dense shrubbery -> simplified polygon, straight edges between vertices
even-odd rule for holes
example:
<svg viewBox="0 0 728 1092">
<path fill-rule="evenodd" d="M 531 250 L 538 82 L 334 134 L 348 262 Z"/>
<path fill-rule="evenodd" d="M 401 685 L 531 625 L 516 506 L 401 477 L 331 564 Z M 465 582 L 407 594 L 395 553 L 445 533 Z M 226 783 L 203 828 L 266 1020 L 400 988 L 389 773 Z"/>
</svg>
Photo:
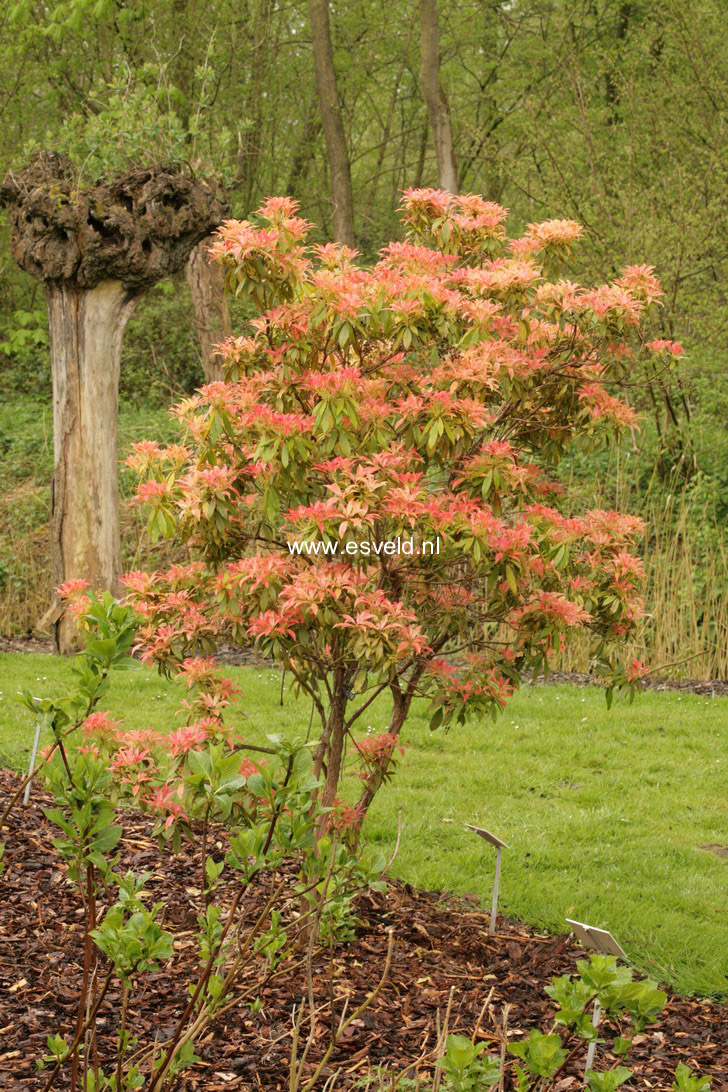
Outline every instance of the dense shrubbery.
<svg viewBox="0 0 728 1092">
<path fill-rule="evenodd" d="M 581 253 L 589 277 L 608 278 L 622 264 L 656 259 L 667 296 L 649 321 L 652 335 L 688 342 L 691 356 L 683 374 L 629 395 L 646 417 L 630 462 L 630 478 L 641 486 L 631 510 L 643 513 L 641 490 L 654 478 L 654 493 L 690 491 L 689 530 L 697 535 L 726 514 L 728 491 L 722 394 L 727 326 L 725 321 L 726 143 L 723 138 L 727 43 L 714 0 L 698 0 L 688 21 L 681 0 L 615 8 L 554 2 L 546 9 L 530 0 L 482 11 L 479 4 L 439 0 L 442 80 L 451 110 L 454 151 L 461 188 L 485 193 L 511 210 L 512 222 L 520 226 L 537 217 L 574 216 L 590 228 Z M 0 31 L 5 110 L 0 146 L 3 170 L 20 167 L 29 146 L 61 149 L 75 158 L 80 177 L 89 180 L 141 160 L 167 160 L 224 177 L 237 215 L 247 216 L 266 192 L 290 192 L 330 236 L 326 153 L 305 13 L 293 3 L 233 15 L 217 0 L 204 5 L 204 19 L 194 7 L 117 10 L 114 4 L 67 0 L 38 9 L 28 0 L 15 0 Z M 430 184 L 437 176 L 432 134 L 420 85 L 416 7 L 363 5 L 336 13 L 332 34 L 354 194 L 356 239 L 368 262 L 396 231 L 396 194 L 407 185 Z M 138 401 L 167 399 L 170 389 L 189 391 L 197 383 L 197 354 L 176 287 L 171 298 L 154 292 L 130 327 L 121 391 Z M 45 309 L 34 284 L 5 264 L 0 292 L 0 389 L 15 401 L 18 391 L 48 394 Z M 714 569 L 700 560 L 695 578 L 697 602 Z M 594 483 L 591 463 L 577 465 L 578 486 L 587 493 Z M 695 669 L 704 675 L 721 671 L 721 657 L 709 654 Z M 700 647 L 688 625 L 679 642 L 692 656 Z M 703 643 L 712 650 L 726 645 L 721 628 Z M 35 568 L 24 576 L 25 587 L 47 576 Z M 23 611 L 15 601 L 8 613 L 16 623 Z M 263 55 L 261 40 L 277 43 Z"/>
</svg>

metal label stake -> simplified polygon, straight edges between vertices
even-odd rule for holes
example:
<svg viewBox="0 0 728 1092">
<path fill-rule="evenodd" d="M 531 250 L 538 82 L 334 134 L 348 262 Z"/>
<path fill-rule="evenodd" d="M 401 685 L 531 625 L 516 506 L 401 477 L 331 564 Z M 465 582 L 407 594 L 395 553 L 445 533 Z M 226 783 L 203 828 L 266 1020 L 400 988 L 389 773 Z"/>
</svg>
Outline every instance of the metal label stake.
<svg viewBox="0 0 728 1092">
<path fill-rule="evenodd" d="M 40 736 L 42 728 L 42 720 L 37 718 L 35 735 L 30 762 L 28 773 L 29 779 L 34 769 L 37 755 Z M 29 801 L 31 786 L 32 782 L 29 780 L 23 795 L 23 805 L 27 806 Z"/>
<path fill-rule="evenodd" d="M 584 1074 L 585 1082 L 588 1072 L 593 1068 L 596 1049 L 596 1040 L 589 1043 L 586 1059 Z M 601 1015 L 601 1005 L 597 998 L 594 1003 L 594 1007 L 592 1021 L 594 1027 L 597 1028 L 599 1024 Z"/>
<path fill-rule="evenodd" d="M 494 886 L 490 919 L 489 934 L 494 934 L 496 930 L 497 909 L 500 883 L 502 856 L 503 849 L 510 848 L 507 844 L 488 831 L 470 824 L 465 824 L 466 828 L 477 834 L 496 848 L 496 862 Z"/>
</svg>

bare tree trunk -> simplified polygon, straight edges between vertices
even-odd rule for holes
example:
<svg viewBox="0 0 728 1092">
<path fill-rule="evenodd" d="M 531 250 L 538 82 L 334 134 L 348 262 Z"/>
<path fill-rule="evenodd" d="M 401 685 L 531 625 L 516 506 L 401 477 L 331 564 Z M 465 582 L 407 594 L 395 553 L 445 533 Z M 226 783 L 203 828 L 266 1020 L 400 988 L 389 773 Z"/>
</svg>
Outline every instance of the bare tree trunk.
<svg viewBox="0 0 728 1092">
<path fill-rule="evenodd" d="M 192 299 L 195 326 L 199 342 L 204 376 L 207 383 L 223 379 L 221 361 L 215 347 L 232 334 L 232 328 L 225 290 L 222 267 L 217 263 L 210 263 L 207 254 L 208 241 L 204 240 L 192 250 L 186 266 L 186 276 Z"/>
<path fill-rule="evenodd" d="M 317 778 L 321 773 L 322 767 L 325 766 L 324 784 L 321 791 L 320 804 L 322 808 L 328 809 L 334 806 L 342 774 L 345 737 L 344 719 L 346 704 L 342 685 L 338 687 L 335 685 L 328 723 L 324 737 L 326 741 L 323 761 L 316 761 L 314 768 Z M 318 824 L 316 835 L 317 842 L 325 833 L 328 828 L 329 814 L 327 810 L 322 816 Z"/>
<path fill-rule="evenodd" d="M 354 231 L 353 200 L 350 164 L 342 116 L 334 63 L 329 21 L 328 0 L 309 0 L 309 5 L 316 83 L 327 147 L 331 178 L 331 194 L 333 206 L 333 229 L 335 240 L 348 246 L 354 247 Z"/>
<path fill-rule="evenodd" d="M 436 151 L 440 187 L 452 193 L 457 193 L 457 172 L 452 140 L 449 106 L 440 81 L 440 61 L 437 0 L 420 0 L 421 51 L 420 64 L 420 77 Z"/>
<path fill-rule="evenodd" d="M 54 587 L 70 579 L 86 579 L 95 590 L 116 590 L 121 570 L 118 500 L 118 389 L 123 331 L 137 301 L 117 280 L 105 280 L 92 289 L 49 283 L 47 287 L 52 365 L 54 423 L 54 461 L 51 514 L 51 568 Z M 57 650 L 66 655 L 77 647 L 77 632 L 72 618 L 62 615 L 57 603 L 45 617 L 52 625 Z"/>
<path fill-rule="evenodd" d="M 248 81 L 246 98 L 241 104 L 241 113 L 248 123 L 244 131 L 238 135 L 237 174 L 236 189 L 246 210 L 251 207 L 256 189 L 256 181 L 263 140 L 263 102 L 267 79 L 267 67 L 270 63 L 270 58 L 277 56 L 278 50 L 271 25 L 275 5 L 269 0 L 257 0 L 249 14 L 246 28 L 250 51 L 248 62 L 254 77 Z"/>
<path fill-rule="evenodd" d="M 21 173 L 9 172 L 0 186 L 0 203 L 9 210 L 12 256 L 25 271 L 46 284 L 50 327 L 54 412 L 54 463 L 51 520 L 51 573 L 55 585 L 71 579 L 86 579 L 98 590 L 115 590 L 121 568 L 117 481 L 118 389 L 123 332 L 139 295 L 157 282 L 182 270 L 193 247 L 215 229 L 230 210 L 219 190 L 167 166 L 139 167 L 87 189 L 80 188 L 69 161 L 56 153 L 37 153 Z M 58 650 L 68 652 L 76 641 L 72 620 L 63 617 L 57 600 L 38 625 L 53 626 Z"/>
</svg>

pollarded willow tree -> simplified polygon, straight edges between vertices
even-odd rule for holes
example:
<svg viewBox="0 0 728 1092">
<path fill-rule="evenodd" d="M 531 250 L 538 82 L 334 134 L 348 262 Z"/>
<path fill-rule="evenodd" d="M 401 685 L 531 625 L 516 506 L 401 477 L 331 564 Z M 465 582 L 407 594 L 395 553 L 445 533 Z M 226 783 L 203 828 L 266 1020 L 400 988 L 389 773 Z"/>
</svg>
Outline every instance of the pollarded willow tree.
<svg viewBox="0 0 728 1092">
<path fill-rule="evenodd" d="M 218 234 L 212 254 L 224 266 L 229 286 L 259 311 L 248 333 L 225 344 L 227 381 L 209 385 L 177 408 L 184 438 L 175 448 L 142 442 L 130 460 L 144 477 L 138 495 L 151 505 L 152 533 L 184 537 L 199 557 L 191 566 L 125 578 L 133 601 L 146 619 L 141 633 L 146 658 L 206 689 L 206 712 L 215 720 L 230 696 L 210 662 L 189 655 L 209 652 L 223 634 L 277 656 L 312 702 L 320 724 L 315 770 L 324 777 L 323 804 L 335 801 L 350 731 L 377 695 L 389 691 L 392 717 L 383 736 L 356 746 L 364 765 L 358 820 L 386 775 L 415 696 L 431 699 L 433 728 L 502 708 L 525 671 L 541 671 L 566 640 L 586 630 L 593 637 L 595 662 L 612 684 L 632 685 L 645 668 L 619 666 L 612 647 L 631 633 L 641 613 L 641 562 L 629 552 L 641 521 L 615 512 L 568 513 L 547 471 L 574 444 L 594 446 L 634 422 L 632 410 L 613 391 L 665 346 L 644 347 L 639 330 L 644 308 L 661 293 L 651 267 L 630 267 L 615 282 L 588 288 L 554 277 L 582 230 L 570 220 L 531 225 L 521 239 L 506 238 L 504 209 L 480 198 L 437 191 L 409 191 L 402 207 L 409 240 L 390 244 L 372 269 L 356 265 L 354 251 L 335 245 L 306 247 L 307 225 L 290 199 L 270 199 L 251 222 L 229 222 Z"/>
<path fill-rule="evenodd" d="M 53 387 L 54 439 L 51 527 L 51 570 L 54 585 L 81 578 L 100 590 L 116 588 L 121 568 L 118 505 L 117 462 L 118 385 L 123 332 L 139 298 L 154 283 L 183 268 L 193 248 L 221 222 L 228 208 L 216 190 L 171 167 L 139 168 L 86 188 L 79 186 L 71 161 L 54 153 L 41 153 L 20 174 L 9 173 L 0 189 L 0 200 L 9 210 L 12 232 L 11 253 L 22 269 L 45 284 L 48 303 Z M 76 645 L 75 623 L 55 602 L 46 617 L 61 652 L 71 651 Z"/>
</svg>

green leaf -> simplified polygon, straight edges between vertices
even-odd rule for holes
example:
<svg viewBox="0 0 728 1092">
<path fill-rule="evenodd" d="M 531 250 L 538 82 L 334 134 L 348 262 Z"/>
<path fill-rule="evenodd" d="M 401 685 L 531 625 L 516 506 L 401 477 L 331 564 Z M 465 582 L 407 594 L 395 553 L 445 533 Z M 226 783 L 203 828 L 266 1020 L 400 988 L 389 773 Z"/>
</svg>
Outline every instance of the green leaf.
<svg viewBox="0 0 728 1092">
<path fill-rule="evenodd" d="M 192 771 L 208 776 L 211 770 L 211 761 L 209 753 L 205 751 L 190 751 L 187 757 L 187 761 L 189 766 Z"/>
<path fill-rule="evenodd" d="M 547 1035 L 535 1029 L 531 1031 L 528 1039 L 508 1046 L 509 1052 L 522 1059 L 526 1068 L 534 1077 L 549 1077 L 553 1075 L 565 1060 L 568 1053 L 562 1045 L 562 1039 L 558 1034 Z"/>
<path fill-rule="evenodd" d="M 444 713 L 444 708 L 441 704 L 435 711 L 431 717 L 429 726 L 431 731 L 435 730 L 442 724 Z"/>
<path fill-rule="evenodd" d="M 614 1092 L 631 1077 L 632 1073 L 629 1069 L 620 1066 L 602 1073 L 598 1073 L 592 1070 L 587 1073 L 587 1082 L 588 1088 L 594 1092 Z"/>
<path fill-rule="evenodd" d="M 675 1080 L 672 1087 L 673 1092 L 709 1092 L 711 1085 L 711 1080 L 706 1077 L 693 1077 L 691 1068 L 681 1062 L 678 1066 L 675 1073 Z"/>
<path fill-rule="evenodd" d="M 216 881 L 224 870 L 225 864 L 224 859 L 216 863 L 213 858 L 207 857 L 205 865 L 205 869 L 208 880 L 211 884 Z"/>
<path fill-rule="evenodd" d="M 261 797 L 265 796 L 267 791 L 263 777 L 259 774 L 252 774 L 247 781 L 247 788 L 254 796 Z"/>
<path fill-rule="evenodd" d="M 480 1049 L 475 1047 L 471 1041 L 463 1036 L 459 1035 L 449 1035 L 447 1039 L 446 1052 L 446 1056 L 451 1063 L 459 1070 L 463 1070 L 473 1062 L 484 1045 L 480 1044 Z"/>
</svg>

